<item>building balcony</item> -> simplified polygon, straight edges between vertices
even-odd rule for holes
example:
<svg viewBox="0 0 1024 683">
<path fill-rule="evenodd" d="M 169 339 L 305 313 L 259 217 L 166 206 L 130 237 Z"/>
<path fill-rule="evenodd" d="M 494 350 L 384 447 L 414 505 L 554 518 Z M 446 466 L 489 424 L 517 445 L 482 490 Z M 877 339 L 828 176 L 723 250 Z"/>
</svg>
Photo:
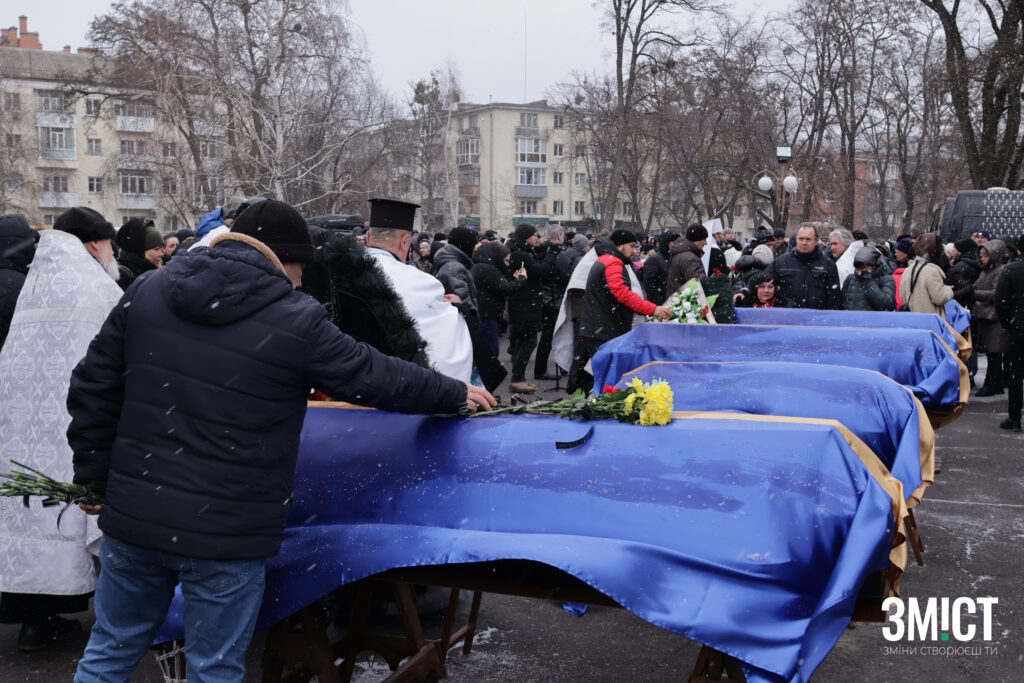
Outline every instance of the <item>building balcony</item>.
<svg viewBox="0 0 1024 683">
<path fill-rule="evenodd" d="M 118 132 L 152 133 L 155 128 L 155 118 L 151 117 L 127 116 L 117 116 L 115 127 Z"/>
<path fill-rule="evenodd" d="M 467 199 L 478 199 L 480 196 L 480 189 L 479 185 L 468 185 L 466 186 L 460 186 L 459 191 L 459 197 Z"/>
<path fill-rule="evenodd" d="M 38 112 L 36 116 L 37 127 L 58 128 L 66 129 L 75 127 L 75 117 L 73 113 L 51 112 Z"/>
<path fill-rule="evenodd" d="M 220 124 L 200 120 L 195 121 L 195 131 L 197 136 L 204 137 L 222 137 L 226 136 L 226 127 Z"/>
<path fill-rule="evenodd" d="M 154 195 L 134 194 L 117 194 L 117 208 L 129 210 L 154 210 L 156 207 L 156 201 Z"/>
<path fill-rule="evenodd" d="M 468 127 L 461 132 L 461 136 L 464 138 L 480 138 L 480 131 L 479 127 Z"/>
<path fill-rule="evenodd" d="M 40 159 L 49 160 L 77 160 L 76 149 L 39 149 L 39 155 Z"/>
<path fill-rule="evenodd" d="M 524 137 L 535 138 L 540 137 L 540 129 L 536 127 L 520 127 L 515 128 L 515 135 L 518 137 Z"/>
<path fill-rule="evenodd" d="M 38 193 L 38 206 L 41 208 L 71 208 L 79 205 L 79 194 L 72 192 L 47 192 L 43 191 Z"/>
<path fill-rule="evenodd" d="M 548 188 L 544 185 L 516 185 L 516 198 L 527 198 L 531 199 L 538 198 L 546 198 L 548 193 Z"/>
<path fill-rule="evenodd" d="M 143 170 L 150 171 L 155 170 L 156 162 L 155 157 L 151 155 L 118 155 L 117 162 L 117 168 L 127 170 Z"/>
</svg>

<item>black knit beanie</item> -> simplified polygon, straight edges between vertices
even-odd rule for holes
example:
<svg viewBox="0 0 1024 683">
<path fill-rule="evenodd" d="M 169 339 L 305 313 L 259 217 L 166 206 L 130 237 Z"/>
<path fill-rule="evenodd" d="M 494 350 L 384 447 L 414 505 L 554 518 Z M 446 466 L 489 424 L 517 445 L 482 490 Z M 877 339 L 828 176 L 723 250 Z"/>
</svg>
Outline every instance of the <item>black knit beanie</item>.
<svg viewBox="0 0 1024 683">
<path fill-rule="evenodd" d="M 231 232 L 245 234 L 254 238 L 267 245 L 278 257 L 282 262 L 312 263 L 315 254 L 306 222 L 295 209 L 286 203 L 276 200 L 267 200 L 249 207 L 241 213 L 232 225 Z"/>
<path fill-rule="evenodd" d="M 527 223 L 517 225 L 512 236 L 518 241 L 525 243 L 528 239 L 538 232 L 536 227 Z"/>
<path fill-rule="evenodd" d="M 147 248 L 147 228 L 153 226 L 153 221 L 142 218 L 132 218 L 121 227 L 118 231 L 115 240 L 118 247 L 122 250 L 140 257 L 143 257 Z M 162 239 L 160 243 L 162 246 Z"/>
<path fill-rule="evenodd" d="M 98 212 L 88 207 L 74 207 L 59 215 L 54 223 L 54 229 L 70 233 L 79 238 L 83 243 L 111 239 L 115 237 L 116 232 L 113 226 Z"/>
<path fill-rule="evenodd" d="M 464 227 L 456 227 L 451 230 L 448 237 L 448 243 L 458 248 L 469 257 L 472 258 L 474 250 L 478 240 L 477 234 L 474 230 Z"/>
</svg>

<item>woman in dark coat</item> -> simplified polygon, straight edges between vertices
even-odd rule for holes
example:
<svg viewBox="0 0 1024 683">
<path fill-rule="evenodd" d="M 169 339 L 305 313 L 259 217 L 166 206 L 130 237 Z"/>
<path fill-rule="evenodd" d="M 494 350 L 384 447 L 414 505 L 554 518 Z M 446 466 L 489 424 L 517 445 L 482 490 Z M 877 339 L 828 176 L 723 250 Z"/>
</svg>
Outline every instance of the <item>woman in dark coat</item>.
<svg viewBox="0 0 1024 683">
<path fill-rule="evenodd" d="M 1004 243 L 999 240 L 991 240 L 981 245 L 979 256 L 983 271 L 974 284 L 975 306 L 972 311 L 972 321 L 977 332 L 976 343 L 978 351 L 986 353 L 988 364 L 984 385 L 977 393 L 978 396 L 990 396 L 1000 394 L 1005 390 L 1002 364 L 1004 355 L 1009 349 L 1009 335 L 1000 323 L 995 306 L 995 290 L 1004 267 L 1006 251 Z"/>
<path fill-rule="evenodd" d="M 481 328 L 489 343 L 492 353 L 497 357 L 499 350 L 499 322 L 504 314 L 507 297 L 521 289 L 526 284 L 526 274 L 520 270 L 513 278 L 509 267 L 510 251 L 499 242 L 488 242 L 480 246 L 475 253 L 471 272 L 476 285 L 478 308 Z"/>
<path fill-rule="evenodd" d="M 668 298 L 667 286 L 670 257 L 670 251 L 675 242 L 680 236 L 676 231 L 667 230 L 657 239 L 657 249 L 651 253 L 645 261 L 642 271 L 644 289 L 648 300 L 660 305 Z"/>
</svg>

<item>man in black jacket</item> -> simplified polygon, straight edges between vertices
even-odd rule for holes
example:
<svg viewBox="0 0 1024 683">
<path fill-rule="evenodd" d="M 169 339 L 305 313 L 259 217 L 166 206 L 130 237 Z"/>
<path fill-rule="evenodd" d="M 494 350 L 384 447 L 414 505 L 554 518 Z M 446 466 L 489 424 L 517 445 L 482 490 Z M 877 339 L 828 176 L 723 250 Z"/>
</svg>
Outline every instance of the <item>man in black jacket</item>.
<svg viewBox="0 0 1024 683">
<path fill-rule="evenodd" d="M 796 235 L 796 248 L 776 258 L 766 270 L 777 284 L 780 296 L 787 302 L 787 306 L 797 308 L 826 309 L 839 310 L 842 304 L 842 295 L 836 263 L 818 248 L 818 237 L 816 228 L 812 225 L 800 225 Z"/>
<path fill-rule="evenodd" d="M 525 380 L 526 367 L 538 341 L 538 336 L 543 326 L 543 286 L 554 271 L 556 255 L 550 252 L 541 253 L 538 249 L 540 239 L 536 226 L 521 223 L 515 230 L 511 239 L 511 270 L 525 268 L 527 275 L 527 284 L 509 296 L 510 341 L 512 361 L 510 388 L 514 392 L 529 393 L 536 391 L 536 385 Z"/>
<path fill-rule="evenodd" d="M 1024 256 L 1022 256 L 1005 266 L 997 284 L 994 301 L 1000 324 L 1006 329 L 1009 335 L 1009 344 L 1005 362 L 1008 378 L 1008 418 L 998 425 L 1003 429 L 1018 432 L 1022 430 L 1021 416 L 1024 405 Z M 1024 235 L 1018 239 L 1018 250 L 1024 254 Z"/>
<path fill-rule="evenodd" d="M 120 251 L 118 258 L 118 265 L 120 273 L 118 284 L 124 291 L 141 274 L 160 267 L 163 263 L 162 259 L 164 242 L 162 236 L 150 219 L 134 218 L 128 221 L 118 230 L 115 241 Z"/>
<path fill-rule="evenodd" d="M 244 660 L 262 598 L 265 559 L 278 553 L 288 512 L 300 433 L 311 386 L 343 400 L 400 412 L 454 412 L 494 404 L 488 392 L 381 353 L 340 333 L 317 302 L 297 291 L 303 267 L 314 258 L 306 222 L 287 203 L 267 201 L 263 211 L 243 214 L 212 246 L 177 255 L 165 268 L 139 276 L 115 307 L 72 376 L 67 406 L 72 417 L 67 436 L 74 453 L 75 481 L 106 496 L 103 506 L 83 506 L 87 513 L 100 514 L 102 570 L 95 597 L 96 623 L 76 676 L 78 683 L 129 679 L 164 618 L 177 582 L 185 598 L 186 655 L 190 674 L 198 680 L 244 680 Z"/>
</svg>

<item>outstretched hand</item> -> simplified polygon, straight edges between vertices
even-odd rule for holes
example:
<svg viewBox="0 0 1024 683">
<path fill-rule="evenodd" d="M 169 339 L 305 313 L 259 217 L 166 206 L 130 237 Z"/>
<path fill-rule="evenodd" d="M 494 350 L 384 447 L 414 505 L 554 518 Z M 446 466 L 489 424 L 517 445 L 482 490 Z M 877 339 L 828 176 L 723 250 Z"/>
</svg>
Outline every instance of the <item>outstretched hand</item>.
<svg viewBox="0 0 1024 683">
<path fill-rule="evenodd" d="M 657 306 L 654 312 L 654 315 L 663 321 L 669 319 L 672 315 L 672 311 L 670 307 L 663 305 Z"/>
<path fill-rule="evenodd" d="M 467 397 L 466 401 L 470 411 L 475 413 L 479 410 L 489 411 L 497 405 L 495 398 L 485 389 L 466 382 L 467 388 Z"/>
</svg>

